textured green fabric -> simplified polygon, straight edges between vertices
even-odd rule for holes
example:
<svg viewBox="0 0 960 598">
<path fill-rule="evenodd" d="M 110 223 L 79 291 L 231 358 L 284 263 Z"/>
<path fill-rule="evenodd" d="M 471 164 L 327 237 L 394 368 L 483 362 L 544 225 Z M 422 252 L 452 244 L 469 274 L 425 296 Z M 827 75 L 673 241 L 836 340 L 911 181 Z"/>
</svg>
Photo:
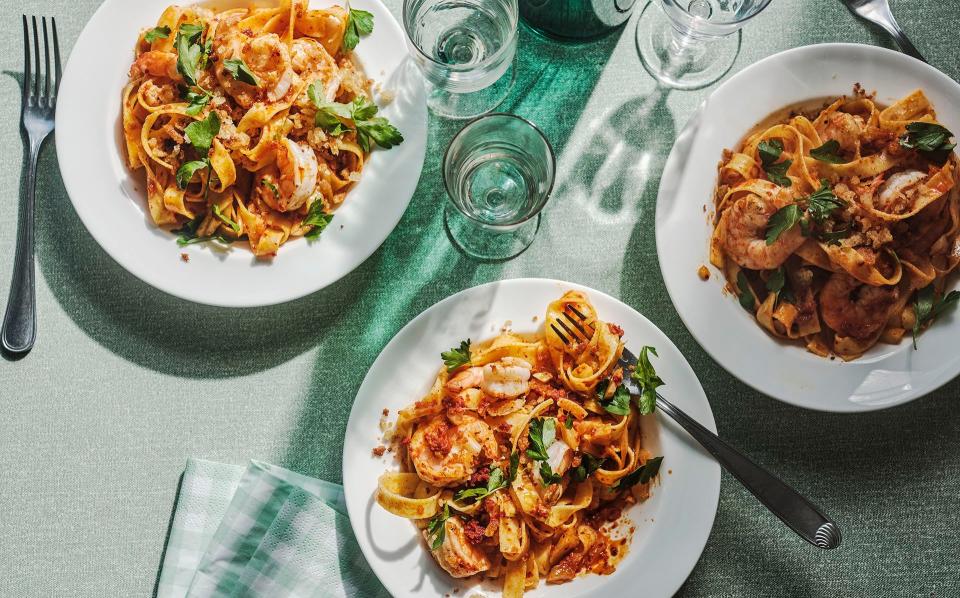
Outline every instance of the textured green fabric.
<svg viewBox="0 0 960 598">
<path fill-rule="evenodd" d="M 622 31 L 588 46 L 567 47 L 543 42 L 526 32 L 521 35 L 517 86 L 502 109 L 528 117 L 543 128 L 559 153 L 558 182 L 538 238 L 528 252 L 507 264 L 479 265 L 462 258 L 443 237 L 439 159 L 457 124 L 432 122 L 424 174 L 406 215 L 378 252 L 334 287 L 285 306 L 240 311 L 197 306 L 156 292 L 117 266 L 84 231 L 64 191 L 52 143 L 41 153 L 37 228 L 39 335 L 35 350 L 20 362 L 0 361 L 0 596 L 145 596 L 153 590 L 183 462 L 192 455 L 229 463 L 259 458 L 332 481 L 341 480 L 341 447 L 351 400 L 380 348 L 410 319 L 433 303 L 461 289 L 501 277 L 540 276 L 571 280 L 613 294 L 645 314 L 675 341 L 698 373 L 714 408 L 720 433 L 825 507 L 843 526 L 844 546 L 827 554 L 803 544 L 732 479 L 724 475 L 717 521 L 702 558 L 680 594 L 689 596 L 957 596 L 960 587 L 960 382 L 905 407 L 860 416 L 805 412 L 760 395 L 720 369 L 693 340 L 670 305 L 659 273 L 653 234 L 657 181 L 675 136 L 709 90 L 660 93 L 637 59 L 633 31 L 636 16 Z M 816 42 L 855 41 L 891 47 L 882 34 L 855 20 L 837 0 L 778 0 L 744 29 L 744 43 L 734 71 L 780 50 Z M 15 233 L 14 211 L 23 155 L 17 120 L 21 58 L 20 24 L 8 2 L 0 30 L 0 202 L 0 299 L 7 297 Z M 956 33 L 960 28 L 959 0 L 891 0 L 900 23 L 935 66 L 960 79 Z M 66 54 L 98 0 L 20 0 L 16 12 L 56 14 Z M 401 0 L 387 0 L 396 15 Z"/>
</svg>

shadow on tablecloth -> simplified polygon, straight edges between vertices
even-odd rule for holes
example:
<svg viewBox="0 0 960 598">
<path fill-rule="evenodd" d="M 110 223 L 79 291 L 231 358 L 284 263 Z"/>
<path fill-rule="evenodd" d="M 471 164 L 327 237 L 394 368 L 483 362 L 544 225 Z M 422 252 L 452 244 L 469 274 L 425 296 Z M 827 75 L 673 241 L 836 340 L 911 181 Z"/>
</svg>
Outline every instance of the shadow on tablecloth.
<svg viewBox="0 0 960 598">
<path fill-rule="evenodd" d="M 375 256 L 364 265 L 363 279 L 371 283 L 358 294 L 354 304 L 344 309 L 338 328 L 350 333 L 325 340 L 323 351 L 318 354 L 306 401 L 280 461 L 284 467 L 329 480 L 341 480 L 341 451 L 349 408 L 367 370 L 381 350 L 403 325 L 433 304 L 458 291 L 498 278 L 508 263 L 478 263 L 463 256 L 447 240 L 443 226 L 443 206 L 447 199 L 441 180 L 441 158 L 448 143 L 465 122 L 431 118 L 426 163 L 411 204 L 399 224 Z M 515 113 L 533 121 L 549 138 L 558 156 L 562 154 L 619 37 L 619 33 L 589 45 L 565 45 L 548 42 L 522 27 L 517 57 L 516 81 L 510 95 L 497 110 Z M 548 242 L 544 230 L 534 244 Z M 341 369 L 347 363 L 354 370 L 349 375 Z M 551 202 L 558 201 L 562 194 L 556 192 Z"/>
</svg>

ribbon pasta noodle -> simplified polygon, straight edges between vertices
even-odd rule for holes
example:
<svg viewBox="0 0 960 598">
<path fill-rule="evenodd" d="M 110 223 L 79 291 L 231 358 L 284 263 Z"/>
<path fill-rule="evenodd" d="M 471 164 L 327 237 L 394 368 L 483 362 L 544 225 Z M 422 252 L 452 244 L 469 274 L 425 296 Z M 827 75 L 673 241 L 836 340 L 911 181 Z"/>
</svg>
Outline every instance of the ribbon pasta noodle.
<svg viewBox="0 0 960 598">
<path fill-rule="evenodd" d="M 618 534 L 621 509 L 648 497 L 660 463 L 644 449 L 638 409 L 631 401 L 622 416 L 603 407 L 627 374 L 617 365 L 624 346 L 620 327 L 601 321 L 585 294 L 571 291 L 547 306 L 545 332 L 525 338 L 506 331 L 490 341 L 471 346 L 467 340 L 454 355 L 443 354 L 446 362 L 426 396 L 399 412 L 391 437 L 403 471 L 382 474 L 375 499 L 385 510 L 416 523 L 435 561 L 452 576 L 497 579 L 506 598 L 518 598 L 541 582 L 563 583 L 585 573 L 610 574 L 626 553 L 630 535 Z M 583 315 L 582 326 L 592 332 L 584 342 L 566 344 L 551 327 L 569 307 Z"/>
<path fill-rule="evenodd" d="M 960 261 L 960 188 L 955 184 L 959 161 L 953 150 L 952 133 L 937 121 L 935 110 L 921 89 L 884 108 L 857 86 L 853 93 L 810 110 L 781 111 L 747 137 L 735 151 L 726 151 L 720 164 L 714 198 L 715 216 L 710 248 L 710 262 L 722 271 L 731 289 L 764 329 L 777 337 L 803 343 L 813 354 L 857 359 L 878 342 L 897 343 L 909 332 L 916 333 L 957 297 L 946 297 L 947 278 Z"/>
<path fill-rule="evenodd" d="M 371 14 L 334 5 L 321 10 L 309 10 L 307 0 L 277 0 L 244 8 L 217 10 L 200 5 L 167 7 L 154 28 L 140 32 L 122 103 L 122 121 L 128 168 L 145 172 L 148 210 L 154 224 L 177 230 L 180 244 L 213 240 L 229 243 L 245 240 L 256 257 L 274 257 L 282 244 L 299 237 L 316 238 L 359 180 L 374 144 L 386 148 L 402 142 L 402 135 L 377 113 L 372 99 L 371 84 L 353 58 L 351 31 L 361 27 L 350 19 L 362 19 L 365 34 L 373 29 Z"/>
</svg>

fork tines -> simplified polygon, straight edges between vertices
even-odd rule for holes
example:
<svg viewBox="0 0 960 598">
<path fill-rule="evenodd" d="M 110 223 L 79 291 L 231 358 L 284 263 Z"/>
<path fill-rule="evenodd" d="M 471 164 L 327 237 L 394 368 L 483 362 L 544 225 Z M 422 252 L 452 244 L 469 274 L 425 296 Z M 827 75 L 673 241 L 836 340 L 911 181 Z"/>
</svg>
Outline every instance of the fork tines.
<svg viewBox="0 0 960 598">
<path fill-rule="evenodd" d="M 586 317 L 573 306 L 568 304 L 565 309 L 551 325 L 552 330 L 558 335 L 564 344 L 569 344 L 575 340 L 588 341 L 593 335 L 593 331 L 589 325 L 585 323 Z"/>
<path fill-rule="evenodd" d="M 39 27 L 36 16 L 29 17 L 22 15 L 24 42 L 24 68 L 22 98 L 23 104 L 29 106 L 54 107 L 61 76 L 61 59 L 55 18 L 51 17 L 49 31 L 46 17 L 41 17 Z M 41 73 L 40 44 L 40 33 L 41 29 L 43 40 L 43 68 Z M 51 72 L 51 37 L 53 56 L 53 72 Z M 32 45 L 31 40 L 31 22 L 32 24 Z"/>
</svg>

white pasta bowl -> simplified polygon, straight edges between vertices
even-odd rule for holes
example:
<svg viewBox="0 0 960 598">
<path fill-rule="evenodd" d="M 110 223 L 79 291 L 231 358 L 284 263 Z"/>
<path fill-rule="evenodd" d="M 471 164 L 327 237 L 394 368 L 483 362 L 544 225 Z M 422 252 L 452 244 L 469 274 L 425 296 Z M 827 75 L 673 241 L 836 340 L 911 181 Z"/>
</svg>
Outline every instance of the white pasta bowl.
<svg viewBox="0 0 960 598">
<path fill-rule="evenodd" d="M 423 163 L 427 136 L 425 93 L 421 78 L 408 58 L 404 33 L 392 15 L 379 0 L 354 0 L 350 5 L 374 13 L 375 30 L 361 40 L 355 52 L 367 75 L 396 97 L 380 111 L 403 133 L 404 142 L 390 150 L 375 150 L 363 170 L 361 178 L 318 241 L 293 240 L 282 246 L 273 260 L 256 259 L 243 242 L 235 243 L 229 251 L 219 251 L 205 244 L 177 247 L 175 235 L 154 225 L 147 210 L 144 172 L 130 172 L 125 163 L 121 118 L 121 94 L 133 56 L 133 47 L 141 28 L 152 27 L 171 0 L 106 0 L 87 24 L 72 50 L 60 89 L 56 119 L 57 154 L 64 184 L 78 216 L 94 238 L 115 261 L 139 278 L 162 291 L 195 302 L 228 307 L 246 307 L 275 304 L 298 298 L 330 285 L 357 267 L 380 246 L 401 218 L 415 190 Z M 315 9 L 335 3 L 331 0 L 310 3 Z"/>
<path fill-rule="evenodd" d="M 435 563 L 413 523 L 384 511 L 373 499 L 381 473 L 400 469 L 391 452 L 377 458 L 371 451 L 382 443 L 381 419 L 385 408 L 394 422 L 398 411 L 425 396 L 443 363 L 439 354 L 467 337 L 476 342 L 495 337 L 505 325 L 521 334 L 541 331 L 547 305 L 570 289 L 586 292 L 600 319 L 623 327 L 628 348 L 638 351 L 641 345 L 654 345 L 660 354 L 653 363 L 666 384 L 662 389 L 664 396 L 712 431 L 717 430 L 709 403 L 693 370 L 670 340 L 646 318 L 623 303 L 603 293 L 571 283 L 541 279 L 518 279 L 489 283 L 460 292 L 432 306 L 407 324 L 384 348 L 365 377 L 352 408 L 346 431 L 343 456 L 343 483 L 350 520 L 362 552 L 383 585 L 397 598 L 450 595 L 495 597 L 502 595 L 496 584 L 452 578 Z M 720 466 L 671 421 L 658 415 L 643 422 L 643 444 L 654 454 L 664 456 L 659 485 L 654 487 L 650 499 L 625 511 L 636 528 L 626 556 L 611 576 L 583 575 L 564 585 L 542 585 L 524 594 L 533 597 L 633 596 L 642 585 L 642 595 L 651 598 L 672 596 L 689 575 L 700 556 L 710 532 L 719 501 Z"/>
<path fill-rule="evenodd" d="M 757 123 L 776 110 L 811 99 L 850 94 L 855 82 L 876 93 L 877 103 L 890 104 L 920 87 L 933 104 L 938 118 L 949 130 L 960 133 L 960 85 L 931 66 L 894 51 L 858 44 L 823 44 L 784 51 L 753 64 L 725 82 L 706 99 L 678 137 L 666 165 L 660 185 L 656 213 L 656 237 L 659 262 L 669 295 L 687 328 L 709 354 L 730 373 L 761 392 L 788 403 L 817 410 L 843 412 L 875 410 L 907 402 L 936 389 L 960 373 L 960 352 L 956 351 L 956 316 L 946 315 L 921 334 L 915 351 L 908 336 L 899 345 L 877 344 L 862 357 L 850 362 L 826 359 L 807 352 L 804 346 L 781 342 L 763 330 L 732 294 L 724 292 L 725 278 L 710 265 L 711 278 L 704 282 L 697 276 L 700 265 L 709 265 L 713 189 L 723 149 L 734 148 Z"/>
</svg>

